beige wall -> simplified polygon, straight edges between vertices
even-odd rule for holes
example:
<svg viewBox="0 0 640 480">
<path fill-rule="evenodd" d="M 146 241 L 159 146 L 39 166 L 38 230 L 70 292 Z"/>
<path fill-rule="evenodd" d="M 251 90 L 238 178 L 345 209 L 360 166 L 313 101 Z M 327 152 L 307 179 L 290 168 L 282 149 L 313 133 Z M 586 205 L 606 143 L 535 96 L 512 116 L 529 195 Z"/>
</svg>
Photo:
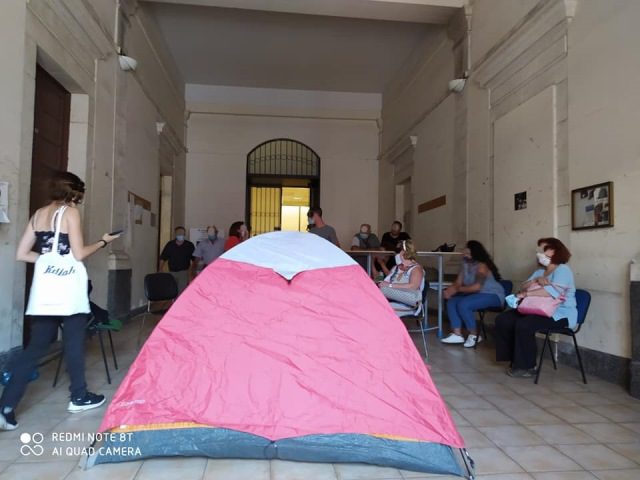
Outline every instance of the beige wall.
<svg viewBox="0 0 640 480">
<path fill-rule="evenodd" d="M 585 336 L 590 347 L 624 356 L 630 356 L 629 280 L 628 265 L 632 258 L 640 259 L 640 224 L 638 210 L 640 203 L 640 137 L 637 132 L 640 121 L 640 93 L 635 79 L 640 78 L 640 59 L 636 47 L 640 42 L 640 36 L 636 21 L 640 16 L 640 2 L 633 0 L 617 0 L 610 2 L 584 0 L 579 2 L 575 18 L 569 27 L 569 123 L 568 127 L 569 147 L 570 189 L 578 188 L 606 181 L 614 181 L 615 226 L 609 229 L 572 232 L 570 236 L 571 249 L 574 255 L 572 264 L 577 274 L 577 282 L 591 291 L 593 298 L 589 321 L 585 326 Z"/>
<path fill-rule="evenodd" d="M 640 17 L 640 3 L 630 0 L 607 2 L 587 0 L 575 3 L 550 0 L 475 0 L 470 11 L 470 77 L 463 94 L 453 95 L 446 93 L 446 84 L 459 66 L 459 41 L 444 40 L 435 51 L 424 50 L 422 68 L 405 68 L 391 85 L 408 85 L 412 88 L 391 88 L 384 94 L 382 158 L 380 165 L 380 220 L 385 224 L 394 213 L 394 172 L 412 176 L 415 204 L 446 193 L 448 205 L 419 215 L 414 209 L 417 243 L 429 247 L 450 239 L 459 243 L 466 238 L 477 238 L 493 250 L 504 275 L 520 281 L 535 267 L 532 255 L 537 237 L 550 234 L 560 237 L 574 253 L 571 263 L 579 287 L 590 289 L 593 299 L 588 321 L 581 333 L 580 345 L 624 357 L 630 356 L 628 298 L 628 261 L 640 254 L 640 228 L 635 211 L 640 199 L 640 162 L 637 130 L 640 99 L 633 82 L 640 72 L 640 58 L 633 53 L 639 35 L 632 19 Z M 610 180 L 614 182 L 615 208 L 615 228 L 596 231 L 571 232 L 570 189 Z M 514 212 L 513 194 L 527 190 L 528 209 Z M 403 145 L 405 135 L 416 135 L 419 139 L 408 163 Z M 415 98 L 420 107 L 405 108 Z"/>
<path fill-rule="evenodd" d="M 204 226 L 213 223 L 226 232 L 233 221 L 245 219 L 246 156 L 255 147 L 268 139 L 289 138 L 304 143 L 315 151 L 321 158 L 321 204 L 326 222 L 335 228 L 343 247 L 350 245 L 351 238 L 361 223 L 370 223 L 377 232 L 378 142 L 378 129 L 375 119 L 348 119 L 334 118 L 314 118 L 311 111 L 305 117 L 241 115 L 191 112 L 188 124 L 187 187 L 186 228 Z"/>
<path fill-rule="evenodd" d="M 153 24 L 142 10 L 126 10 L 129 27 L 125 40 L 127 53 L 139 61 L 136 73 L 124 73 L 118 66 L 114 38 L 117 2 L 99 2 L 96 9 L 84 9 L 81 3 L 71 10 L 62 2 L 8 0 L 2 3 L 0 57 L 3 63 L 0 97 L 3 108 L 0 114 L 0 180 L 10 181 L 10 225 L 0 225 L 0 329 L 0 353 L 21 344 L 24 303 L 24 265 L 14 262 L 16 246 L 27 220 L 30 181 L 35 77 L 36 61 L 73 94 L 68 167 L 85 178 L 88 191 L 83 208 L 85 240 L 94 242 L 106 231 L 124 225 L 128 189 L 140 193 L 152 202 L 152 211 L 158 213 L 158 141 L 155 122 L 165 122 L 175 151 L 176 177 L 180 177 L 180 161 L 184 162 L 184 85 L 156 33 Z M 155 263 L 145 256 L 147 244 L 155 245 L 156 235 L 148 230 L 129 247 L 121 240 L 115 243 L 110 254 L 109 249 L 101 250 L 86 262 L 95 287 L 93 299 L 106 307 L 109 269 L 133 268 L 133 281 L 139 283 L 141 274 L 155 268 Z M 136 284 L 132 305 L 140 304 L 140 287 Z M 184 209 L 177 213 L 183 218 Z"/>
</svg>

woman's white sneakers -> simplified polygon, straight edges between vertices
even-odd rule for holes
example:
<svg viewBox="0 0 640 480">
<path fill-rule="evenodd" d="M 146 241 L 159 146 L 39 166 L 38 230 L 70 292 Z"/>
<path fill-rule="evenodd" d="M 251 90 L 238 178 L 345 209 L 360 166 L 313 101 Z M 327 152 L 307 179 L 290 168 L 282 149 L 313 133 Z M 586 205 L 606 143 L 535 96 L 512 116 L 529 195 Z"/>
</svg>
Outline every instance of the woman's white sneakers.
<svg viewBox="0 0 640 480">
<path fill-rule="evenodd" d="M 466 348 L 471 348 L 482 341 L 482 337 L 475 335 L 469 335 L 465 341 L 464 337 L 455 333 L 451 333 L 446 337 L 441 340 L 442 343 L 447 344 L 462 344 Z"/>
<path fill-rule="evenodd" d="M 449 344 L 464 344 L 465 342 L 465 338 L 460 335 L 453 333 L 451 333 L 446 337 L 442 339 L 441 340 L 442 343 Z"/>
<path fill-rule="evenodd" d="M 473 335 L 469 335 L 463 346 L 466 348 L 471 348 L 475 347 L 476 343 L 480 343 L 482 341 L 482 337 L 481 336 Z"/>
</svg>

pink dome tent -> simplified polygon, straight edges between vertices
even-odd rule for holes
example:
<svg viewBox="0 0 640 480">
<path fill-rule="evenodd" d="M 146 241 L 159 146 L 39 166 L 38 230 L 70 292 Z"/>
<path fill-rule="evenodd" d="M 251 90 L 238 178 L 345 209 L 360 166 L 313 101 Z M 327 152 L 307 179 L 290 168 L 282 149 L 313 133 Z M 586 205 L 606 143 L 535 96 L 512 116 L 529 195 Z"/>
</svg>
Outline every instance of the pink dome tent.
<svg viewBox="0 0 640 480">
<path fill-rule="evenodd" d="M 87 466 L 159 456 L 203 456 L 213 458 L 258 458 L 324 462 L 359 462 L 433 473 L 467 475 L 471 462 L 448 411 L 404 325 L 359 265 L 342 251 L 315 235 L 292 232 L 279 232 L 257 236 L 235 247 L 203 271 L 168 311 L 145 344 L 110 403 L 99 431 L 129 435 L 106 436 L 96 444 Z"/>
</svg>

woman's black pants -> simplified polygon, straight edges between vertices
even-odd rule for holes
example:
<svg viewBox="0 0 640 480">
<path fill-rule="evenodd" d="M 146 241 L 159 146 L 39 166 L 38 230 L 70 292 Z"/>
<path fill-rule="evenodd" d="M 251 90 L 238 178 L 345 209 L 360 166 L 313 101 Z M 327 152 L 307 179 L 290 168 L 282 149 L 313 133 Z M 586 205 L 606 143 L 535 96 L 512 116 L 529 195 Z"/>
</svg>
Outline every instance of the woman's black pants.
<svg viewBox="0 0 640 480">
<path fill-rule="evenodd" d="M 567 319 L 554 320 L 553 318 L 536 315 L 524 315 L 515 310 L 509 310 L 497 316 L 495 321 L 496 329 L 496 361 L 510 361 L 513 369 L 532 369 L 536 367 L 537 351 L 535 332 L 550 328 L 561 328 L 569 326 Z"/>
<path fill-rule="evenodd" d="M 33 316 L 31 324 L 31 337 L 28 346 L 10 362 L 7 370 L 13 374 L 0 399 L 0 407 L 10 407 L 15 408 L 24 394 L 30 377 L 38 362 L 47 352 L 51 343 L 57 336 L 58 328 L 62 323 L 63 329 L 63 352 L 66 365 L 70 378 L 70 391 L 72 399 L 84 397 L 86 391 L 84 360 L 86 329 L 88 318 L 88 314 L 78 314 L 70 316 Z"/>
</svg>

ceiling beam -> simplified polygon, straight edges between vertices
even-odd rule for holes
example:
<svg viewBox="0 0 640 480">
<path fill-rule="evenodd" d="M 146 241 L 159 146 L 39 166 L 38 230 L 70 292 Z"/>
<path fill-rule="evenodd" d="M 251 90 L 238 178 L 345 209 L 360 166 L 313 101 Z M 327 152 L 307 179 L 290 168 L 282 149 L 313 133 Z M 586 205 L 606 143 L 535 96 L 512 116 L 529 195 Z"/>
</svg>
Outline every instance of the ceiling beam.
<svg viewBox="0 0 640 480">
<path fill-rule="evenodd" d="M 380 20 L 446 25 L 457 8 L 463 7 L 467 0 L 317 0 L 139 0 L 143 2 L 230 8 L 288 13 Z"/>
</svg>

